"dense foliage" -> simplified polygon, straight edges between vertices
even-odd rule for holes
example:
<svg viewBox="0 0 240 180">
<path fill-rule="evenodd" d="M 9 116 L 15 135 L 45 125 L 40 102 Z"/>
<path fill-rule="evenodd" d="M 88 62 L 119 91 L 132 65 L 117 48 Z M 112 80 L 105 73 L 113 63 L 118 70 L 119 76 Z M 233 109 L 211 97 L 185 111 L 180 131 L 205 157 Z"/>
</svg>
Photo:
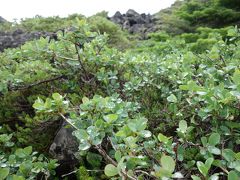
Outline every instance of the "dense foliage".
<svg viewBox="0 0 240 180">
<path fill-rule="evenodd" d="M 184 4 L 180 9 L 179 13 L 180 17 L 181 17 L 189 21 L 194 25 L 198 24 L 198 26 L 204 24 L 206 24 L 213 27 L 221 27 L 234 23 L 238 21 L 240 16 L 240 12 L 238 11 L 240 6 L 239 0 L 232 1 L 220 0 L 191 0 Z"/>
<path fill-rule="evenodd" d="M 50 28 L 57 33 L 57 40 L 52 40 L 45 38 L 29 42 L 19 48 L 5 50 L 0 56 L 0 179 L 14 180 L 31 179 L 67 179 L 70 175 L 75 174 L 77 179 L 83 180 L 104 179 L 177 179 L 210 180 L 221 179 L 236 180 L 240 179 L 240 133 L 239 129 L 240 105 L 240 30 L 236 27 L 231 26 L 222 28 L 199 27 L 190 33 L 179 32 L 177 36 L 167 31 L 149 34 L 149 40 L 139 41 L 137 46 L 123 52 L 118 50 L 128 48 L 128 41 L 125 33 L 120 30 L 118 26 L 105 19 L 106 14 L 103 12 L 87 19 L 74 15 L 63 24 L 61 19 L 51 26 L 52 20 L 39 17 L 25 21 L 16 26 L 29 27 L 39 30 L 46 28 Z M 67 123 L 66 128 L 72 128 L 74 136 L 79 143 L 78 150 L 75 154 L 81 161 L 79 166 L 60 177 L 54 170 L 61 162 L 51 159 L 48 149 L 53 140 L 61 119 Z M 232 8 L 236 14 L 239 8 L 235 2 L 227 3 L 223 0 L 216 1 L 204 1 L 206 5 L 210 2 L 225 8 Z M 198 7 L 199 1 L 185 1 L 181 7 L 183 14 L 190 4 Z M 65 31 L 56 31 L 60 23 Z M 186 20 L 177 19 L 177 22 L 187 23 Z M 119 44 L 118 37 L 123 43 Z"/>
<path fill-rule="evenodd" d="M 240 5 L 240 1 L 238 0 L 181 0 L 177 0 L 172 6 L 171 8 L 166 9 L 162 10 L 154 15 L 157 20 L 157 26 L 160 31 L 166 31 L 167 33 L 175 35 L 184 33 L 195 32 L 196 29 L 200 27 L 222 28 L 233 25 L 239 25 L 240 23 L 239 18 L 240 20 L 240 11 L 239 13 Z"/>
</svg>

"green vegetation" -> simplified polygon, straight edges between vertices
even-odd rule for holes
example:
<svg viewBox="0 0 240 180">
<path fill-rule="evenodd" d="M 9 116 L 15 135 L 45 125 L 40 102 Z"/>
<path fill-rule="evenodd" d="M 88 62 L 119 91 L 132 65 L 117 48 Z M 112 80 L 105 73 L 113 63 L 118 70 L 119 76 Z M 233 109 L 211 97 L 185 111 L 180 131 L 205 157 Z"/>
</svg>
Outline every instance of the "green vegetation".
<svg viewBox="0 0 240 180">
<path fill-rule="evenodd" d="M 240 0 L 188 0 L 180 1 L 182 0 L 177 0 L 172 6 L 171 8 L 165 9 L 156 14 L 155 17 L 157 20 L 157 26 L 160 31 L 165 31 L 170 34 L 175 35 L 184 33 L 195 32 L 196 29 L 200 27 L 218 28 L 222 28 L 233 25 L 239 25 L 240 23 L 239 19 L 240 19 Z"/>
<path fill-rule="evenodd" d="M 42 178 L 48 178 L 56 174 L 54 170 L 57 166 L 58 165 L 56 160 L 50 160 L 50 161 L 42 155 L 37 155 L 38 153 L 32 151 L 32 147 L 30 146 L 23 148 L 16 148 L 18 147 L 13 148 L 15 145 L 13 141 L 11 141 L 13 134 L 3 134 L 1 131 L 0 138 L 0 143 L 1 147 L 0 152 L 0 179 L 5 179 L 5 178 L 9 179 L 24 180 L 25 178 L 29 179 Z M 15 149 L 15 151 L 11 150 Z"/>
<path fill-rule="evenodd" d="M 77 18 L 81 19 L 86 18 L 82 15 L 76 14 L 72 14 L 74 15 L 71 15 L 66 18 L 61 18 L 57 16 L 53 17 L 44 18 L 44 17 L 38 15 L 33 18 L 31 18 L 21 19 L 19 23 L 15 22 L 12 23 L 8 22 L 0 24 L 0 29 L 2 30 L 13 31 L 17 29 L 21 29 L 25 31 L 32 32 L 36 31 L 55 32 L 61 29 L 67 28 L 72 25 L 75 19 Z"/>
<path fill-rule="evenodd" d="M 240 30 L 234 26 L 219 25 L 207 27 L 199 27 L 186 14 L 191 6 L 196 14 L 206 12 L 210 4 L 212 9 L 220 6 L 233 12 L 238 13 L 239 8 L 235 1 L 205 1 L 190 1 L 183 1 L 172 13 L 181 12 L 178 20 L 190 24 L 194 23 L 194 28 L 173 33 L 167 30 L 149 34 L 149 40 L 137 41 L 137 46 L 129 48 L 128 34 L 120 30 L 118 26 L 107 20 L 105 11 L 87 19 L 74 15 L 64 23 L 59 23 L 64 20 L 56 21 L 56 26 L 48 26 L 53 20 L 38 17 L 34 19 L 28 19 L 17 25 L 25 28 L 32 27 L 29 31 L 41 30 L 57 31 L 58 39 L 50 41 L 46 38 L 28 42 L 20 48 L 5 50 L 0 56 L 0 179 L 14 180 L 31 179 L 60 179 L 54 170 L 58 165 L 57 161 L 52 159 L 48 153 L 48 147 L 52 142 L 57 129 L 56 125 L 61 119 L 68 123 L 74 130 L 73 135 L 79 142 L 77 156 L 81 156 L 82 162 L 74 171 L 63 176 L 66 180 L 69 174 L 75 174 L 77 179 L 91 180 L 96 179 L 180 179 L 206 180 L 221 179 L 236 180 L 240 179 L 240 133 L 239 129 L 240 105 Z M 61 28 L 68 27 L 64 33 L 58 30 L 58 23 L 62 24 Z M 208 24 L 212 24 L 211 19 L 206 20 Z"/>
<path fill-rule="evenodd" d="M 191 1 L 186 1 L 183 5 L 179 10 L 178 12 L 179 16 L 191 22 L 192 25 L 206 25 L 212 27 L 222 27 L 227 25 L 231 25 L 236 22 L 239 21 L 240 14 L 239 10 L 240 6 L 240 1 L 238 0 L 234 0 L 229 1 L 223 0 L 189 0 Z"/>
<path fill-rule="evenodd" d="M 116 24 L 108 20 L 107 18 L 100 14 L 98 14 L 89 18 L 88 17 L 88 22 L 91 26 L 90 30 L 91 29 L 93 31 L 98 32 L 102 34 L 106 33 L 109 37 L 108 39 L 108 43 L 112 46 L 122 50 L 129 48 L 131 44 L 130 43 L 128 39 L 128 34 L 120 29 L 119 25 Z"/>
</svg>

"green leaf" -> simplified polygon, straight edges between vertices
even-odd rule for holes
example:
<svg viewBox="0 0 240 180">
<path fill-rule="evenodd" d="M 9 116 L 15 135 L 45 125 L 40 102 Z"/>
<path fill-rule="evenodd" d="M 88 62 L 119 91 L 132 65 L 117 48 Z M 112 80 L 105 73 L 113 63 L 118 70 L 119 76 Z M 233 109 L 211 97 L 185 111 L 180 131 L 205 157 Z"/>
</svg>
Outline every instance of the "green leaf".
<svg viewBox="0 0 240 180">
<path fill-rule="evenodd" d="M 159 141 L 164 143 L 168 143 L 169 139 L 169 138 L 164 135 L 160 133 L 159 132 L 158 139 Z"/>
<path fill-rule="evenodd" d="M 0 134 L 0 143 L 6 143 L 10 141 L 13 135 L 11 133 L 10 135 L 4 134 Z"/>
<path fill-rule="evenodd" d="M 195 83 L 197 82 L 191 81 L 190 81 L 186 84 L 188 85 L 181 85 L 178 87 L 182 90 L 188 90 L 196 92 L 197 91 L 202 91 L 203 89 L 199 86 Z"/>
<path fill-rule="evenodd" d="M 173 94 L 171 94 L 171 95 L 167 97 L 167 101 L 173 103 L 177 103 L 177 99 L 175 95 Z"/>
<path fill-rule="evenodd" d="M 29 161 L 25 161 L 19 166 L 19 170 L 23 175 L 27 176 L 33 167 L 33 165 L 32 161 L 28 160 Z"/>
<path fill-rule="evenodd" d="M 201 173 L 203 175 L 206 177 L 208 173 L 208 169 L 207 168 L 203 162 L 198 161 L 197 164 L 198 169 Z"/>
<path fill-rule="evenodd" d="M 145 118 L 139 118 L 135 119 L 130 120 L 129 124 L 128 122 L 128 127 L 134 132 L 138 132 L 144 130 L 147 126 L 147 119 Z"/>
<path fill-rule="evenodd" d="M 47 98 L 44 104 L 44 108 L 46 109 L 50 109 L 52 106 L 52 100 L 49 98 Z"/>
<path fill-rule="evenodd" d="M 24 147 L 23 151 L 26 155 L 30 155 L 32 152 L 32 146 L 29 146 L 25 148 Z"/>
<path fill-rule="evenodd" d="M 0 180 L 2 180 L 6 178 L 8 176 L 9 172 L 9 168 L 0 168 Z"/>
<path fill-rule="evenodd" d="M 89 99 L 87 97 L 83 97 L 82 100 L 83 103 L 85 103 L 89 102 Z"/>
<path fill-rule="evenodd" d="M 79 145 L 79 150 L 85 151 L 89 149 L 91 147 L 91 143 L 90 145 L 87 141 L 82 141 Z"/>
<path fill-rule="evenodd" d="M 53 93 L 52 96 L 53 99 L 57 101 L 60 101 L 64 98 L 58 93 Z"/>
<path fill-rule="evenodd" d="M 237 31 L 236 30 L 232 28 L 233 29 L 229 29 L 227 33 L 228 36 L 232 37 L 237 36 Z"/>
<path fill-rule="evenodd" d="M 103 116 L 103 118 L 107 123 L 111 123 L 117 120 L 118 119 L 118 115 L 116 114 L 108 114 L 110 115 Z"/>
<path fill-rule="evenodd" d="M 207 168 L 209 170 L 214 160 L 213 158 L 208 158 L 205 163 L 205 165 Z"/>
<path fill-rule="evenodd" d="M 38 98 L 33 105 L 33 108 L 40 111 L 45 109 L 43 100 L 39 98 Z"/>
<path fill-rule="evenodd" d="M 102 143 L 103 137 L 95 137 L 95 138 L 91 140 L 91 144 L 94 145 L 98 145 Z"/>
<path fill-rule="evenodd" d="M 74 137 L 75 136 L 81 141 L 86 140 L 84 141 L 88 140 L 89 136 L 86 130 L 80 129 L 73 132 Z"/>
<path fill-rule="evenodd" d="M 201 137 L 201 141 L 204 147 L 205 146 L 207 145 L 207 138 L 205 137 Z"/>
<path fill-rule="evenodd" d="M 201 180 L 201 178 L 195 175 L 191 175 L 192 180 Z"/>
<path fill-rule="evenodd" d="M 213 146 L 214 146 L 220 143 L 220 137 L 219 133 L 212 133 L 209 138 L 208 143 Z"/>
<path fill-rule="evenodd" d="M 24 180 L 26 179 L 22 176 L 13 175 L 12 178 L 12 180 Z"/>
<path fill-rule="evenodd" d="M 126 167 L 126 163 L 124 162 L 126 157 L 123 156 L 118 163 L 117 167 L 118 171 L 124 170 Z"/>
<path fill-rule="evenodd" d="M 229 162 L 229 167 L 232 168 L 233 168 L 239 172 L 240 172 L 240 161 L 234 161 L 230 163 Z"/>
<path fill-rule="evenodd" d="M 230 149 L 224 149 L 222 153 L 222 156 L 229 162 L 230 162 L 234 161 L 235 157 L 235 153 Z"/>
<path fill-rule="evenodd" d="M 184 159 L 185 149 L 186 148 L 181 145 L 180 144 L 177 148 L 177 152 L 178 156 L 177 157 L 179 161 L 183 161 Z"/>
<path fill-rule="evenodd" d="M 138 134 L 142 137 L 147 138 L 151 137 L 152 133 L 150 131 L 146 130 L 143 130 Z"/>
<path fill-rule="evenodd" d="M 107 175 L 109 177 L 116 176 L 118 173 L 118 171 L 117 167 L 113 166 L 115 165 L 109 164 L 107 166 L 106 164 L 104 171 L 105 175 Z"/>
<path fill-rule="evenodd" d="M 203 162 L 199 161 L 197 162 L 197 166 L 199 170 L 202 174 L 202 176 L 203 174 L 205 178 L 208 174 L 209 169 L 210 169 L 212 164 L 214 160 L 213 158 L 208 158 L 205 163 L 205 165 Z"/>
<path fill-rule="evenodd" d="M 221 150 L 220 149 L 213 146 L 208 146 L 208 151 L 213 154 L 216 155 L 220 155 L 221 154 Z"/>
<path fill-rule="evenodd" d="M 240 152 L 239 152 L 235 154 L 235 158 L 238 160 L 240 160 Z"/>
<path fill-rule="evenodd" d="M 185 133 L 187 130 L 187 122 L 185 120 L 181 120 L 179 123 L 179 129 L 178 129 L 180 132 Z"/>
<path fill-rule="evenodd" d="M 120 129 L 115 135 L 118 137 L 124 138 L 130 135 L 132 132 L 128 126 L 126 125 Z"/>
<path fill-rule="evenodd" d="M 162 156 L 160 161 L 161 161 L 162 168 L 165 168 L 163 169 L 170 171 L 168 172 L 173 173 L 175 168 L 175 162 L 173 158 L 169 156 L 165 155 Z"/>
<path fill-rule="evenodd" d="M 20 158 L 25 158 L 26 156 L 26 154 L 25 154 L 23 149 L 20 148 L 15 151 L 15 155 L 19 157 Z"/>
<path fill-rule="evenodd" d="M 240 177 L 238 175 L 235 171 L 230 171 L 228 175 L 228 180 L 239 180 Z"/>
<path fill-rule="evenodd" d="M 121 131 L 118 131 L 115 135 L 118 137 L 126 137 L 127 136 L 124 130 L 119 130 Z"/>
<path fill-rule="evenodd" d="M 132 170 L 137 166 L 137 159 L 133 157 L 130 157 L 127 162 L 126 164 L 126 168 Z"/>
<path fill-rule="evenodd" d="M 240 70 L 238 69 L 236 69 L 233 75 L 232 79 L 233 81 L 236 85 L 240 85 Z"/>
<path fill-rule="evenodd" d="M 117 161 L 118 163 L 121 159 L 121 155 L 122 156 L 120 151 L 116 151 L 115 154 L 115 158 Z"/>
<path fill-rule="evenodd" d="M 124 141 L 127 146 L 131 148 L 129 149 L 133 149 L 137 147 L 139 145 L 136 144 L 137 140 L 137 138 L 132 136 L 130 136 L 126 138 L 125 137 Z"/>
</svg>

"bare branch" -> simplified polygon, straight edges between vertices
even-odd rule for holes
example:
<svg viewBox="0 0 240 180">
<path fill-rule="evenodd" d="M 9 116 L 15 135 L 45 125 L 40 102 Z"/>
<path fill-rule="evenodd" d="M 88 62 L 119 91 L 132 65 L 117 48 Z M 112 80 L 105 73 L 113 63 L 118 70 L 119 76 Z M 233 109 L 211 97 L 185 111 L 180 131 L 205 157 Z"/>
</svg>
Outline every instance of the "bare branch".
<svg viewBox="0 0 240 180">
<path fill-rule="evenodd" d="M 84 72 L 85 75 L 87 75 L 87 71 L 85 69 L 83 64 L 79 53 L 78 47 L 75 43 L 75 47 L 78 58 L 79 64 L 80 62 L 81 67 Z"/>
<path fill-rule="evenodd" d="M 95 149 L 99 150 L 98 151 L 103 157 L 107 162 L 113 164 L 115 166 L 117 166 L 117 162 L 114 161 L 105 151 L 100 145 L 96 145 L 98 146 L 95 146 Z"/>
<path fill-rule="evenodd" d="M 68 119 L 61 113 L 59 113 L 60 116 L 73 127 L 77 130 L 79 129 Z"/>
<path fill-rule="evenodd" d="M 59 76 L 49 79 L 41 81 L 40 81 L 30 84 L 23 86 L 9 87 L 9 91 L 13 91 L 22 90 L 28 89 L 33 87 L 39 85 L 46 83 L 48 83 L 56 80 L 61 79 L 65 77 L 66 76 L 63 75 Z"/>
</svg>

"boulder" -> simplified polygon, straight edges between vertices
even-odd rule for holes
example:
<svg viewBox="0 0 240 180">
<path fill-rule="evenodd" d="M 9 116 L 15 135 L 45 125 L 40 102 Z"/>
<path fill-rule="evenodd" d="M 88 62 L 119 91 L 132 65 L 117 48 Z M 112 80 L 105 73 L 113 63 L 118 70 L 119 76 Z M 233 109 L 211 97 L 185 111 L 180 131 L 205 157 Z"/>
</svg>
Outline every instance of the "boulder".
<svg viewBox="0 0 240 180">
<path fill-rule="evenodd" d="M 79 159 L 77 159 L 75 155 L 78 150 L 78 148 L 79 144 L 77 140 L 72 134 L 72 133 L 74 130 L 73 128 L 64 121 L 57 132 L 55 137 L 49 149 L 49 153 L 53 156 L 52 157 L 58 160 L 59 165 L 56 170 L 58 175 L 62 175 L 73 171 L 75 167 L 79 164 Z"/>
<path fill-rule="evenodd" d="M 127 14 L 121 14 L 119 11 L 115 13 L 112 17 L 109 17 L 110 20 L 115 23 L 118 24 L 124 29 L 128 30 L 131 34 L 136 34 L 134 33 L 140 34 L 142 39 L 143 39 L 147 38 L 146 33 L 153 32 L 157 29 L 153 27 L 155 26 L 154 22 L 154 16 L 147 14 L 144 13 L 140 14 L 135 11 L 131 9 L 130 9 L 125 13 Z"/>
<path fill-rule="evenodd" d="M 126 16 L 129 17 L 138 17 L 140 14 L 135 11 L 136 10 L 130 9 L 126 12 Z"/>
<path fill-rule="evenodd" d="M 74 129 L 68 125 L 66 124 L 68 123 L 64 122 L 63 123 L 61 127 L 57 133 L 50 147 L 49 151 L 52 156 L 60 161 L 73 161 L 76 159 L 74 155 L 78 150 L 78 144 L 77 140 L 72 134 L 72 133 Z"/>
<path fill-rule="evenodd" d="M 124 19 L 122 14 L 118 11 L 117 11 L 112 18 L 109 18 L 111 21 L 117 24 L 123 24 L 124 23 Z"/>
</svg>

